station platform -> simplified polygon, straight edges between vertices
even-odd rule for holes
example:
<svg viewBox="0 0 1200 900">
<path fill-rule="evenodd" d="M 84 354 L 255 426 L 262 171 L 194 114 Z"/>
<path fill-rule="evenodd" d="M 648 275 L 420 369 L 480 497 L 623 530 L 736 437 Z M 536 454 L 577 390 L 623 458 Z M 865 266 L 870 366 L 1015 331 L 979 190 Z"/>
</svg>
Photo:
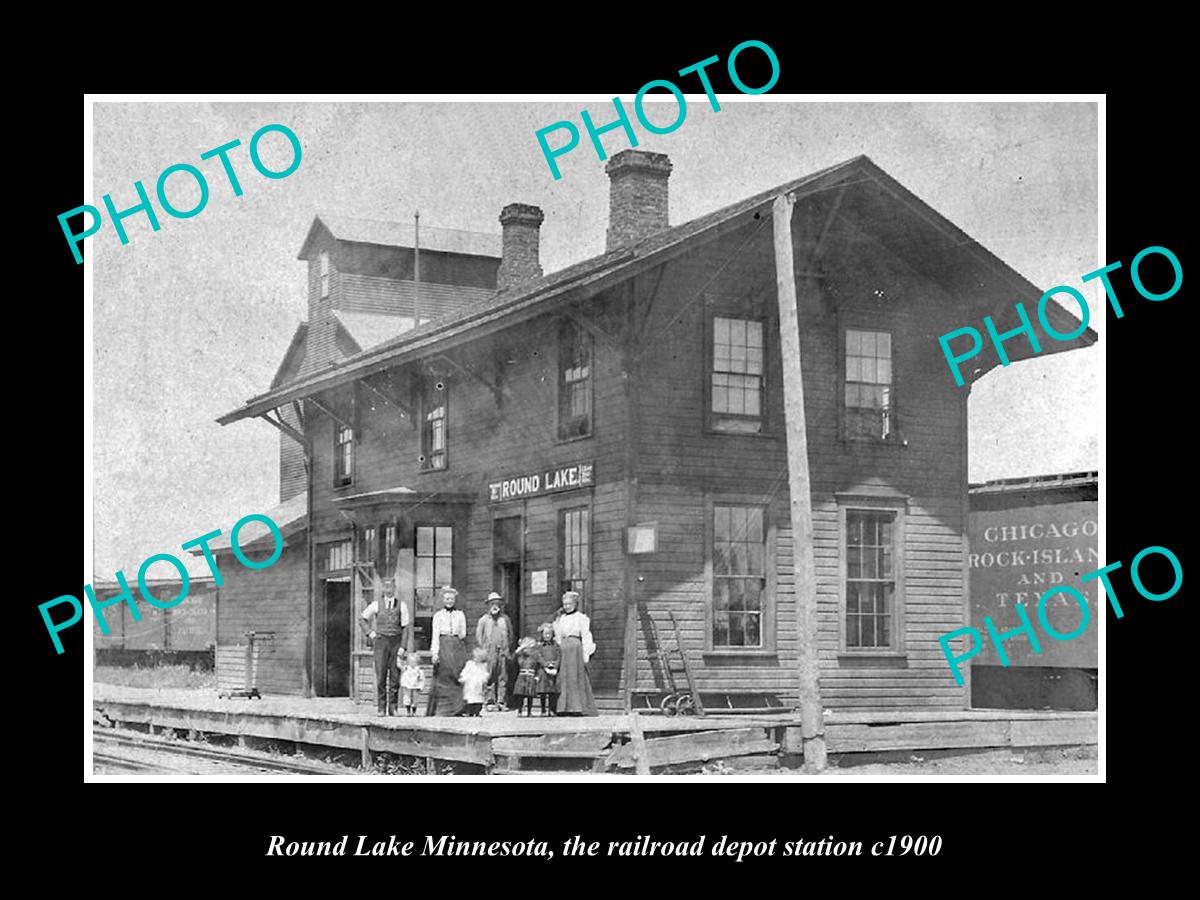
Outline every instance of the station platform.
<svg viewBox="0 0 1200 900">
<path fill-rule="evenodd" d="M 431 770 L 440 762 L 468 765 L 470 771 L 501 772 L 543 765 L 548 761 L 574 762 L 593 772 L 669 771 L 674 767 L 741 758 L 794 757 L 800 753 L 799 720 L 794 714 L 675 716 L 643 714 L 588 717 L 519 717 L 512 711 L 486 713 L 478 717 L 379 717 L 370 709 L 344 698 L 305 698 L 269 695 L 255 700 L 218 698 L 215 691 L 137 688 L 96 683 L 93 687 L 93 716 L 115 726 L 145 726 L 151 731 L 187 732 L 179 736 L 219 735 L 287 742 L 360 752 L 364 766 L 380 751 L 428 761 Z M 928 750 L 1022 748 L 1095 745 L 1099 741 L 1096 712 L 984 710 L 925 711 L 921 710 L 832 710 L 825 715 L 827 752 L 831 755 Z"/>
</svg>

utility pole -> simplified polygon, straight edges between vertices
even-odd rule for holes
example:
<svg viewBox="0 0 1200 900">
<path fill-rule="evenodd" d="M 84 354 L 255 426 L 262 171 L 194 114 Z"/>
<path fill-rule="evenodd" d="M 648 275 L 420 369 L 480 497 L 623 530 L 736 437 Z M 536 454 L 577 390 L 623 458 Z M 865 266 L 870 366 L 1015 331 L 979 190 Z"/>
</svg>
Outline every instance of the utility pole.
<svg viewBox="0 0 1200 900">
<path fill-rule="evenodd" d="M 826 766 L 826 750 L 819 682 L 817 603 L 811 500 L 811 485 L 807 447 L 807 437 L 791 220 L 795 202 L 794 195 L 779 195 L 773 204 L 774 252 L 776 267 L 783 378 L 790 503 L 794 556 L 801 731 L 805 769 L 811 772 L 821 772 Z"/>
<path fill-rule="evenodd" d="M 419 209 L 414 214 L 415 224 L 414 257 L 414 281 L 415 285 L 414 302 L 414 328 L 420 326 L 420 252 Z"/>
</svg>

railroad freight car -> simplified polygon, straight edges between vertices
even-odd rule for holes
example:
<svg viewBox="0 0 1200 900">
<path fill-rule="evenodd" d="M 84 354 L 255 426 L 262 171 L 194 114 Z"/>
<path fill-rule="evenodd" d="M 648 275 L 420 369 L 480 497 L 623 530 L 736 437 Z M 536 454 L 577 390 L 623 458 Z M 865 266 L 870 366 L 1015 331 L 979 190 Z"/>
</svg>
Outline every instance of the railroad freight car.
<svg viewBox="0 0 1200 900">
<path fill-rule="evenodd" d="M 104 610 L 110 634 L 103 635 L 98 619 L 94 623 L 94 658 L 97 665 L 151 666 L 163 663 L 190 665 L 197 669 L 212 670 L 215 643 L 218 590 L 210 577 L 191 577 L 188 597 L 176 607 L 161 610 L 143 601 L 138 593 L 136 584 L 132 585 L 141 619 L 134 620 L 129 603 L 120 603 Z M 156 597 L 167 600 L 179 594 L 181 584 L 178 579 L 148 579 L 147 586 Z M 94 582 L 94 590 L 98 602 L 116 596 L 121 590 L 115 581 Z"/>
<path fill-rule="evenodd" d="M 1033 620 L 1039 597 L 1055 585 L 1067 584 L 1080 588 L 1088 600 L 1090 623 L 1086 632 L 1072 641 L 1041 640 L 1038 654 L 1024 634 L 1004 643 L 1010 666 L 1002 666 L 990 641 L 971 664 L 971 706 L 978 708 L 1069 709 L 1096 710 L 1097 706 L 1098 671 L 1098 620 L 1103 611 L 1100 581 L 1081 584 L 1081 576 L 1102 566 L 1098 552 L 1098 475 L 1095 471 L 992 481 L 970 487 L 969 554 L 972 625 L 982 631 L 987 616 L 1001 633 L 1021 625 L 1015 606 L 1022 603 Z M 1046 605 L 1047 616 L 1059 632 L 1068 633 L 1079 627 L 1080 610 L 1072 600 L 1059 596 Z"/>
</svg>

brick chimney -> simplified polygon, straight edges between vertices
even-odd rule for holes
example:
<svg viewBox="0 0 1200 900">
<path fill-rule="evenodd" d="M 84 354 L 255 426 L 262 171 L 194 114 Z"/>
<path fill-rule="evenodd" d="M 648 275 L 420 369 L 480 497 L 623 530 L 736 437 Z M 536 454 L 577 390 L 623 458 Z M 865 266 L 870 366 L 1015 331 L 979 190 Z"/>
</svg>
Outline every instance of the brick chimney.
<svg viewBox="0 0 1200 900">
<path fill-rule="evenodd" d="M 539 228 L 544 219 L 543 211 L 537 206 L 514 203 L 503 208 L 499 218 L 502 228 L 502 248 L 501 261 L 497 274 L 497 289 L 502 290 L 517 287 L 541 277 L 543 273 L 539 257 Z"/>
<path fill-rule="evenodd" d="M 607 251 L 611 251 L 635 242 L 666 228 L 668 224 L 668 180 L 672 167 L 668 155 L 628 149 L 615 154 L 605 166 L 610 179 L 610 218 L 607 236 Z"/>
</svg>

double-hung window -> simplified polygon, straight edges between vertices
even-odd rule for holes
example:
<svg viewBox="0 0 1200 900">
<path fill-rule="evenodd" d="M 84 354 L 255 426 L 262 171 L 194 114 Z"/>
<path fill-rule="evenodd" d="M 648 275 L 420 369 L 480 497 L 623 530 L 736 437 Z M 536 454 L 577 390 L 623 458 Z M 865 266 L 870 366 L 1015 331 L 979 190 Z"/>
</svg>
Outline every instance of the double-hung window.
<svg viewBox="0 0 1200 900">
<path fill-rule="evenodd" d="M 354 468 L 354 430 L 347 425 L 335 422 L 334 459 L 334 484 L 339 487 L 351 484 L 353 480 Z"/>
<path fill-rule="evenodd" d="M 711 545 L 711 626 L 710 645 L 712 649 L 769 649 L 768 616 L 770 598 L 768 594 L 765 513 L 764 507 L 715 503 L 712 508 Z"/>
<path fill-rule="evenodd" d="M 453 584 L 453 527 L 446 525 L 417 525 L 415 531 L 415 613 L 414 617 L 416 650 L 429 650 L 431 645 L 431 629 L 432 617 L 441 604 L 437 592 L 440 587 Z"/>
<path fill-rule="evenodd" d="M 592 434 L 592 336 L 574 321 L 565 320 L 560 324 L 559 339 L 559 381 L 558 438 L 562 440 L 586 436 Z"/>
<path fill-rule="evenodd" d="M 561 510 L 559 518 L 561 557 L 561 591 L 578 591 L 581 596 L 581 609 L 586 609 L 585 605 L 588 599 L 588 583 L 590 571 L 590 516 L 588 507 Z"/>
<path fill-rule="evenodd" d="M 421 466 L 423 470 L 441 470 L 447 468 L 447 438 L 448 388 L 445 381 L 426 381 L 423 392 L 421 408 Z"/>
<path fill-rule="evenodd" d="M 846 329 L 844 333 L 844 436 L 849 439 L 870 440 L 886 440 L 894 438 L 896 430 L 895 402 L 893 382 L 891 334 L 887 332 Z"/>
<path fill-rule="evenodd" d="M 846 506 L 841 509 L 843 572 L 842 634 L 844 650 L 849 653 L 879 651 L 893 653 L 903 651 L 903 512 L 899 506 L 888 508 L 870 508 Z"/>
<path fill-rule="evenodd" d="M 714 315 L 712 322 L 710 385 L 710 427 L 714 430 L 741 433 L 757 433 L 763 431 L 764 389 L 764 329 L 762 320 Z"/>
</svg>

